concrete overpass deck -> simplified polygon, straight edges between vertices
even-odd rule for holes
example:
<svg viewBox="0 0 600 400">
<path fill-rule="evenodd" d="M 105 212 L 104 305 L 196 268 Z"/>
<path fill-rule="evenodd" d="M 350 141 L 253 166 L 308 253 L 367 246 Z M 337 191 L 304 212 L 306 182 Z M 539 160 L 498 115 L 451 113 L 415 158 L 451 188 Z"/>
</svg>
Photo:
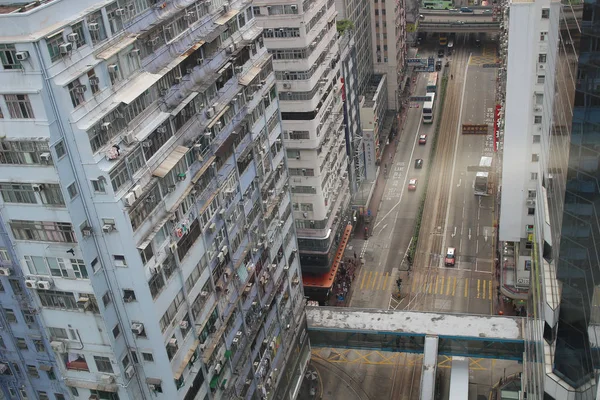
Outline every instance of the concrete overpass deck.
<svg viewBox="0 0 600 400">
<path fill-rule="evenodd" d="M 524 349 L 524 319 L 517 317 L 483 316 L 454 314 L 329 307 L 307 307 L 307 318 L 310 341 L 312 347 L 332 347 L 420 353 L 424 352 L 426 336 L 435 336 L 439 339 L 438 354 L 443 355 L 516 360 L 521 361 Z"/>
</svg>

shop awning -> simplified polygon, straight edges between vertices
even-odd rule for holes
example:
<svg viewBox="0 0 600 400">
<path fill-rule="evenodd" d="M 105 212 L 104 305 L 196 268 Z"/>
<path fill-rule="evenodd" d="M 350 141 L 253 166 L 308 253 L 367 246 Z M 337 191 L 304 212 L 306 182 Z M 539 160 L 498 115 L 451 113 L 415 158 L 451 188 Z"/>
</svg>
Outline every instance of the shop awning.
<svg viewBox="0 0 600 400">
<path fill-rule="evenodd" d="M 159 166 L 153 173 L 153 175 L 160 178 L 164 178 L 174 167 L 185 155 L 189 150 L 186 146 L 179 146 L 172 151 L 169 155 Z"/>
<path fill-rule="evenodd" d="M 162 380 L 158 378 L 154 378 L 148 377 L 150 378 L 146 378 L 146 383 L 149 384 L 156 385 L 160 385 L 162 384 Z"/>
<path fill-rule="evenodd" d="M 108 48 L 96 55 L 96 57 L 103 60 L 107 60 L 117 54 L 128 46 L 133 44 L 137 39 L 137 35 L 129 35 L 120 40 L 115 43 L 112 43 Z"/>
<path fill-rule="evenodd" d="M 248 73 L 243 76 L 239 79 L 239 84 L 245 86 L 246 86 L 251 83 L 260 72 L 261 71 L 261 67 L 260 66 L 256 66 L 256 67 L 251 68 Z"/>
<path fill-rule="evenodd" d="M 213 118 L 207 127 L 207 129 L 211 129 L 224 114 L 229 110 L 230 106 L 226 106 Z"/>
<path fill-rule="evenodd" d="M 207 160 L 200 170 L 192 177 L 191 181 L 195 184 L 202 176 L 212 164 L 215 160 L 215 156 L 213 156 L 208 160 Z"/>
<path fill-rule="evenodd" d="M 180 378 L 185 368 L 189 363 L 197 348 L 200 342 L 199 340 L 196 340 L 192 345 L 186 354 L 179 367 L 174 376 L 174 379 L 177 380 Z"/>
<path fill-rule="evenodd" d="M 103 384 L 98 382 L 90 381 L 86 381 L 71 379 L 65 379 L 65 385 L 70 386 L 92 390 L 99 390 L 103 391 L 116 393 L 118 390 L 118 386 L 115 384 Z"/>
<path fill-rule="evenodd" d="M 225 24 L 239 13 L 239 10 L 230 10 L 215 21 L 215 24 L 220 25 L 225 25 Z"/>
</svg>

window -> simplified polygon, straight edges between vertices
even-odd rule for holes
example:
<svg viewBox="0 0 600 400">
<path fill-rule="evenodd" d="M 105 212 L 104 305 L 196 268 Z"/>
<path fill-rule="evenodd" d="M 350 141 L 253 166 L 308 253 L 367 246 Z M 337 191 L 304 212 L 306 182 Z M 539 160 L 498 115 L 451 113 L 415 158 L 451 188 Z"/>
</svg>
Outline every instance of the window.
<svg viewBox="0 0 600 400">
<path fill-rule="evenodd" d="M 540 143 L 541 139 L 541 136 L 539 135 L 533 135 L 533 143 Z"/>
<path fill-rule="evenodd" d="M 63 328 L 49 327 L 49 334 L 51 339 L 54 340 L 58 339 L 65 340 L 69 340 L 69 338 L 66 329 Z"/>
<path fill-rule="evenodd" d="M 537 115 L 535 116 L 534 117 L 534 124 L 541 124 L 542 122 L 542 116 Z"/>
<path fill-rule="evenodd" d="M 10 263 L 11 261 L 11 259 L 8 250 L 5 248 L 0 248 L 0 263 Z"/>
<path fill-rule="evenodd" d="M 110 359 L 107 357 L 98 356 L 94 356 L 94 360 L 97 368 L 99 372 L 110 373 L 114 373 L 111 363 Z"/>
<path fill-rule="evenodd" d="M 123 292 L 124 297 L 124 301 L 127 302 L 135 301 L 136 299 L 135 293 L 134 290 L 130 289 L 124 289 Z"/>
<path fill-rule="evenodd" d="M 65 398 L 63 394 L 55 393 L 54 392 L 55 400 L 65 400 Z M 49 375 L 51 371 L 48 371 L 48 373 Z M 52 379 L 51 377 L 50 379 Z"/>
<path fill-rule="evenodd" d="M 46 141 L 18 141 L 0 140 L 0 164 L 23 164 L 27 165 L 36 164 L 52 164 L 52 160 L 50 156 L 48 145 Z"/>
<path fill-rule="evenodd" d="M 158 271 L 151 277 L 148 283 L 152 297 L 155 299 L 161 291 L 165 284 L 165 281 L 161 271 Z"/>
<path fill-rule="evenodd" d="M 78 48 L 86 44 L 86 40 L 85 38 L 83 26 L 83 22 L 81 21 L 71 26 L 72 30 L 72 32 L 77 34 L 77 39 L 75 40 L 75 44 L 77 48 Z"/>
<path fill-rule="evenodd" d="M 67 86 L 73 107 L 77 107 L 81 104 L 85 102 L 84 92 L 86 91 L 87 87 L 83 85 L 82 86 L 78 78 L 72 82 L 67 85 Z"/>
<path fill-rule="evenodd" d="M 72 183 L 67 187 L 67 191 L 69 195 L 70 199 L 74 199 L 77 195 L 78 193 L 76 185 L 76 183 Z"/>
<path fill-rule="evenodd" d="M 35 275 L 50 275 L 49 269 L 44 257 L 38 256 L 31 256 L 25 255 L 24 259 L 27 266 L 30 274 Z"/>
<path fill-rule="evenodd" d="M 153 249 L 151 243 L 150 243 L 143 249 L 138 249 L 141 258 L 144 265 L 148 263 L 154 256 Z"/>
<path fill-rule="evenodd" d="M 61 32 L 55 34 L 45 39 L 50 57 L 51 61 L 54 62 L 61 58 L 60 48 L 59 46 L 64 42 L 62 34 L 62 30 Z"/>
<path fill-rule="evenodd" d="M 47 392 L 43 391 L 37 391 L 39 400 L 50 400 L 48 395 Z M 39 376 L 40 375 L 36 376 L 39 377 Z M 35 369 L 35 366 L 34 367 Z"/>
<path fill-rule="evenodd" d="M 77 397 L 79 396 L 78 389 L 76 387 L 70 386 L 69 387 L 70 391 L 73 396 Z"/>
<path fill-rule="evenodd" d="M 532 216 L 535 215 L 535 208 L 528 207 L 528 216 Z"/>
<path fill-rule="evenodd" d="M 62 158 L 65 154 L 66 156 L 66 149 L 63 141 L 61 140 L 55 144 L 55 151 L 58 159 Z"/>
<path fill-rule="evenodd" d="M 528 192 L 528 198 L 531 199 L 535 199 L 536 197 L 536 190 L 532 189 L 529 189 Z"/>
<path fill-rule="evenodd" d="M 548 34 L 548 32 L 540 32 L 540 41 L 545 41 Z"/>
<path fill-rule="evenodd" d="M 541 63 L 546 63 L 547 59 L 547 55 L 545 54 L 539 54 L 538 57 L 538 62 Z"/>
<path fill-rule="evenodd" d="M 104 307 L 107 307 L 110 303 L 111 301 L 110 292 L 107 291 L 102 297 L 102 299 Z"/>
<path fill-rule="evenodd" d="M 146 352 L 142 352 L 142 357 L 145 362 L 154 362 L 153 354 L 151 353 Z"/>
<path fill-rule="evenodd" d="M 104 179 L 101 179 L 97 180 L 91 180 L 93 188 L 96 193 L 106 193 L 105 186 L 105 181 Z"/>
<path fill-rule="evenodd" d="M 549 14 L 550 12 L 549 8 L 543 8 L 541 11 L 541 16 L 543 19 L 547 19 L 549 18 Z"/>
<path fill-rule="evenodd" d="M 39 378 L 39 373 L 36 366 L 34 365 L 26 365 L 28 375 L 32 377 Z M 47 396 L 46 394 L 46 398 L 47 400 Z M 44 393 L 45 395 L 45 392 L 41 392 Z M 38 393 L 40 393 L 39 391 Z"/>
<path fill-rule="evenodd" d="M 60 309 L 69 310 L 81 310 L 77 303 L 74 295 L 72 292 L 68 292 L 51 290 L 38 290 L 37 293 L 41 303 L 43 307 Z"/>
<path fill-rule="evenodd" d="M 4 183 L 0 185 L 0 193 L 4 202 L 9 203 L 34 204 L 38 203 L 35 193 L 31 184 L 12 184 Z"/>
<path fill-rule="evenodd" d="M 106 31 L 104 26 L 104 22 L 101 11 L 98 11 L 88 16 L 88 29 L 92 40 L 92 44 L 95 45 L 100 42 L 107 38 Z"/>
<path fill-rule="evenodd" d="M 49 266 L 50 270 L 52 276 L 59 277 L 68 277 L 68 271 L 62 258 L 46 257 L 45 259 Z"/>
<path fill-rule="evenodd" d="M 28 350 L 27 342 L 26 342 L 25 338 L 15 337 L 16 341 L 17 347 L 22 350 Z"/>
<path fill-rule="evenodd" d="M 16 240 L 28 240 L 52 242 L 76 243 L 75 235 L 71 224 L 64 222 L 38 221 L 14 220 L 10 222 L 11 230 Z"/>
<path fill-rule="evenodd" d="M 13 279 L 9 279 L 9 283 L 13 292 L 15 295 L 19 295 L 23 294 L 23 288 L 20 283 L 19 280 Z"/>
<path fill-rule="evenodd" d="M 120 334 L 120 329 L 118 323 L 112 330 L 113 337 L 116 339 Z"/>
<path fill-rule="evenodd" d="M 40 193 L 41 198 L 43 204 L 54 206 L 65 206 L 65 204 L 61 189 L 59 184 L 44 184 L 43 189 Z"/>
<path fill-rule="evenodd" d="M 534 94 L 535 98 L 535 104 L 538 105 L 543 105 L 543 93 L 536 93 Z"/>
<path fill-rule="evenodd" d="M 0 44 L 0 61 L 2 65 L 5 70 L 19 69 L 23 68 L 20 62 L 16 58 L 16 50 L 14 45 L 8 44 Z"/>
<path fill-rule="evenodd" d="M 15 94 L 13 95 L 5 95 L 5 99 L 10 116 L 14 119 L 33 119 L 34 115 L 32 107 L 29 100 L 28 95 L 24 94 Z"/>
<path fill-rule="evenodd" d="M 532 154 L 532 162 L 538 162 L 539 160 L 539 155 L 537 154 Z"/>
<path fill-rule="evenodd" d="M 543 75 L 538 75 L 537 78 L 537 83 L 540 84 L 544 84 L 545 82 L 545 76 Z"/>
<path fill-rule="evenodd" d="M 7 320 L 9 323 L 17 323 L 17 319 L 15 313 L 13 309 L 4 308 L 4 312 Z"/>
<path fill-rule="evenodd" d="M 86 267 L 84 261 L 80 259 L 70 259 L 72 269 L 74 274 L 76 278 L 81 279 L 89 279 Z"/>
<path fill-rule="evenodd" d="M 45 352 L 45 347 L 43 341 L 38 339 L 35 339 L 33 340 L 34 346 L 37 352 Z"/>
<path fill-rule="evenodd" d="M 122 365 L 125 370 L 131 363 L 131 362 L 128 355 L 126 354 L 123 358 L 121 362 Z"/>
</svg>

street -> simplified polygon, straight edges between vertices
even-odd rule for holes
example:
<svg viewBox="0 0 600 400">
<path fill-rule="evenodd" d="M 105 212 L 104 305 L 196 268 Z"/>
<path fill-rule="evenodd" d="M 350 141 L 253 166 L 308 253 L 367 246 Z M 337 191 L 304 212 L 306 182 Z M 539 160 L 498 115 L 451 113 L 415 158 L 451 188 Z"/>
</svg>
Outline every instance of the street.
<svg viewBox="0 0 600 400">
<path fill-rule="evenodd" d="M 349 248 L 365 260 L 353 283 L 349 307 L 482 314 L 494 314 L 497 300 L 493 245 L 495 238 L 493 197 L 475 196 L 473 192 L 475 173 L 468 168 L 477 166 L 482 156 L 493 155 L 492 135 L 462 135 L 462 124 L 493 124 L 493 116 L 496 69 L 483 66 L 495 63 L 495 43 L 487 43 L 481 48 L 469 47 L 468 35 L 457 37 L 454 54 L 443 62 L 450 61 L 450 70 L 444 107 L 437 107 L 433 125 L 422 124 L 422 104 L 409 109 L 393 160 L 383 160 L 389 171 L 383 190 L 370 236 L 367 241 L 353 240 Z M 418 399 L 423 354 L 392 353 L 343 349 L 313 349 L 313 364 L 323 379 L 323 399 Z M 520 372 L 522 368 L 515 362 L 470 358 L 470 399 L 488 395 L 491 388 L 504 374 Z M 417 212 L 423 195 L 426 195 L 418 243 L 411 272 L 405 257 L 413 235 Z M 438 394 L 448 397 L 450 357 L 440 356 L 438 360 Z M 446 267 L 443 262 L 447 247 L 456 247 L 456 263 L 454 267 Z M 425 95 L 426 74 L 419 74 L 412 95 Z M 442 118 L 433 160 L 430 155 L 436 123 L 435 118 Z M 430 36 L 421 57 L 436 53 L 438 46 Z M 408 191 L 409 179 L 417 179 L 416 191 Z M 418 139 L 423 133 L 428 136 L 427 145 L 418 145 Z M 396 297 L 398 277 L 402 279 L 401 298 Z M 423 159 L 423 169 L 414 169 L 415 159 Z M 427 168 L 431 168 L 427 183 Z"/>
</svg>

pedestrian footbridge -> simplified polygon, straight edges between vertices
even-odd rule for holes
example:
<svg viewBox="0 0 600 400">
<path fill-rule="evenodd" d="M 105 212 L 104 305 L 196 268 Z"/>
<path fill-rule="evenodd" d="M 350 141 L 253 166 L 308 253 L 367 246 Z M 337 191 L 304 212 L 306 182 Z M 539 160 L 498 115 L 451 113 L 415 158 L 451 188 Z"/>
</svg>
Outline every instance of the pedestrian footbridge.
<svg viewBox="0 0 600 400">
<path fill-rule="evenodd" d="M 425 353 L 426 338 L 436 338 L 437 344 L 436 353 L 441 355 L 501 359 L 522 361 L 524 349 L 524 319 L 519 317 L 491 316 L 480 316 L 461 314 L 419 312 L 330 307 L 307 307 L 307 317 L 309 338 L 312 347 L 325 347 L 363 349 L 402 352 Z"/>
</svg>

